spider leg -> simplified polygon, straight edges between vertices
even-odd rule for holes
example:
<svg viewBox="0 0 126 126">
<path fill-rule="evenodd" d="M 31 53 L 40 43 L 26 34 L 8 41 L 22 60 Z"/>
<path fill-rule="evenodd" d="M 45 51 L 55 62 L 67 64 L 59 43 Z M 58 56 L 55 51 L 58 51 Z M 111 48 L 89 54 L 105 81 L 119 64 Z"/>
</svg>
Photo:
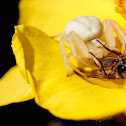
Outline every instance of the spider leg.
<svg viewBox="0 0 126 126">
<path fill-rule="evenodd" d="M 63 60 L 65 63 L 66 64 L 67 76 L 69 76 L 69 66 L 79 73 L 80 75 L 85 76 L 85 74 L 83 73 L 73 65 L 70 63 L 69 58 L 69 57 L 66 52 L 65 47 L 65 41 L 67 40 L 66 36 L 63 36 L 60 40 L 59 44 L 60 46 L 61 51 L 63 59 Z"/>
<path fill-rule="evenodd" d="M 83 64 L 90 67 L 92 66 L 89 64 L 88 64 L 81 59 L 77 57 L 81 56 L 83 58 L 92 58 L 90 54 L 89 55 L 89 51 L 86 45 L 80 37 L 73 31 L 69 33 L 68 36 L 68 42 L 70 46 L 73 56 L 74 59 Z M 78 51 L 79 49 L 79 53 L 78 55 Z M 76 43 L 76 47 L 75 45 Z"/>
<path fill-rule="evenodd" d="M 74 42 L 75 42 L 79 49 L 81 53 L 82 57 L 86 58 L 84 57 L 88 58 L 92 56 L 89 54 L 89 51 L 86 45 L 82 39 L 73 31 L 69 33 L 68 36 L 68 42 L 70 45 L 71 50 L 72 50 L 75 57 L 78 56 L 77 51 L 75 47 Z"/>
<path fill-rule="evenodd" d="M 112 25 L 114 30 L 118 37 L 122 45 L 121 53 L 122 52 L 124 55 L 125 51 L 126 37 L 125 33 L 123 31 L 117 22 L 116 22 L 112 20 L 111 21 Z"/>
<path fill-rule="evenodd" d="M 103 20 L 104 34 L 107 44 L 107 46 L 111 48 L 109 49 L 115 50 L 116 44 L 115 38 L 114 35 L 114 31 L 117 35 L 117 36 L 119 39 L 122 45 L 121 49 L 121 53 L 123 53 L 124 55 L 125 51 L 126 37 L 126 36 L 121 28 L 118 23 L 112 20 L 105 20 L 104 22 Z"/>
<path fill-rule="evenodd" d="M 111 48 L 112 49 L 116 47 L 116 43 L 115 39 L 112 25 L 110 20 L 104 20 L 103 23 L 103 27 L 104 31 L 105 41 L 107 42 L 107 46 Z"/>
<path fill-rule="evenodd" d="M 122 55 L 122 53 L 115 50 L 112 50 L 108 48 L 97 39 L 96 39 L 105 49 L 117 55 Z"/>
<path fill-rule="evenodd" d="M 60 33 L 54 36 L 51 37 L 53 38 L 62 37 L 66 35 L 64 33 Z"/>
</svg>

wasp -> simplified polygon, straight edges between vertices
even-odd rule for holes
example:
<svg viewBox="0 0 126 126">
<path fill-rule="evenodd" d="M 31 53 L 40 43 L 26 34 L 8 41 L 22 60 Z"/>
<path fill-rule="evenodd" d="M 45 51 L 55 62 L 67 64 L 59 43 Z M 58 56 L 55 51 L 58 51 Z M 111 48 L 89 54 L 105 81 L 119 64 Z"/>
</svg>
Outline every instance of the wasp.
<svg viewBox="0 0 126 126">
<path fill-rule="evenodd" d="M 97 39 L 98 44 L 99 43 L 106 49 L 112 53 L 116 55 L 116 57 L 103 57 L 102 59 L 98 59 L 93 53 L 89 52 L 95 59 L 97 59 L 100 64 L 100 67 L 99 65 L 95 65 L 101 69 L 97 70 L 93 70 L 90 72 L 84 71 L 80 69 L 80 71 L 86 74 L 88 76 L 86 77 L 95 78 L 102 78 L 113 79 L 117 78 L 118 79 L 122 79 L 126 78 L 126 55 L 122 54 L 122 53 L 115 50 L 112 50 L 107 47 L 104 45 Z M 76 72 L 75 72 L 76 74 L 78 73 Z"/>
</svg>

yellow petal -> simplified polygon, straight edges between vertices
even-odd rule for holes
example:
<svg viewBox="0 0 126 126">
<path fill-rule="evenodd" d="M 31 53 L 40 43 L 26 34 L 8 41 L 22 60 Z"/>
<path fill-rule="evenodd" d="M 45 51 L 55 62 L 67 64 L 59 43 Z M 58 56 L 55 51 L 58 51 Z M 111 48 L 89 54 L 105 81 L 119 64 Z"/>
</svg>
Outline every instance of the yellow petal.
<svg viewBox="0 0 126 126">
<path fill-rule="evenodd" d="M 0 81 L 0 106 L 9 104 L 11 103 L 24 101 L 34 98 L 34 97 L 31 86 L 30 85 L 26 83 L 19 70 L 17 66 L 12 67 L 5 75 L 4 75 Z"/>
<path fill-rule="evenodd" d="M 33 27 L 29 26 L 16 26 L 16 31 L 15 35 L 18 37 L 17 42 L 13 41 L 12 45 L 18 64 L 21 69 L 24 67 L 20 66 L 20 62 L 22 57 L 18 57 L 21 56 L 17 54 L 22 51 L 24 54 L 24 58 L 26 69 L 27 76 L 30 83 L 36 93 L 36 100 L 37 104 L 44 108 L 49 110 L 53 114 L 58 117 L 66 119 L 80 120 L 85 119 L 98 119 L 106 117 L 122 112 L 126 111 L 126 79 L 114 80 L 109 80 L 82 78 L 78 76 L 74 73 L 70 76 L 66 78 L 66 72 L 65 65 L 63 62 L 59 46 L 57 42 L 39 30 Z M 16 47 L 18 47 L 18 53 L 15 50 Z M 29 41 L 23 41 L 27 39 Z"/>
<path fill-rule="evenodd" d="M 62 32 L 63 34 L 65 26 L 71 19 L 81 16 L 85 16 L 89 15 L 98 17 L 102 21 L 108 19 L 112 19 L 118 22 L 121 26 L 122 27 L 126 27 L 126 23 L 125 21 L 120 14 L 115 12 L 115 8 L 116 6 L 114 2 L 114 0 L 68 0 L 44 0 L 21 0 L 19 6 L 20 13 L 19 24 L 23 24 L 28 25 L 35 26 L 35 27 L 40 29 L 49 35 L 55 35 Z"/>
</svg>

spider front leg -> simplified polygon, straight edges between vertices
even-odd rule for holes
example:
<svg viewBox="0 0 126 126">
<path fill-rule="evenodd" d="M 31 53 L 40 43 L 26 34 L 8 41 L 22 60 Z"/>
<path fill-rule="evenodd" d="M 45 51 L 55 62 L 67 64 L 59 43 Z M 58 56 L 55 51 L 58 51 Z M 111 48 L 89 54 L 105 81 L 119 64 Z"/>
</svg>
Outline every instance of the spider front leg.
<svg viewBox="0 0 126 126">
<path fill-rule="evenodd" d="M 112 49 L 117 50 L 116 47 L 116 43 L 114 35 L 114 30 L 115 32 L 117 35 L 117 36 L 119 39 L 122 45 L 121 49 L 121 53 L 123 53 L 124 55 L 125 51 L 126 37 L 126 36 L 121 28 L 118 23 L 112 20 L 105 20 L 103 23 L 104 30 L 104 34 L 107 44 L 108 47 Z"/>
<path fill-rule="evenodd" d="M 92 58 L 92 56 L 91 56 L 87 47 L 83 40 L 73 31 L 71 31 L 68 35 L 67 39 L 68 37 L 67 41 L 69 45 L 74 59 L 83 64 L 87 66 L 88 66 L 92 67 L 88 64 L 86 63 L 81 59 L 77 57 L 81 56 L 83 58 Z"/>
<path fill-rule="evenodd" d="M 122 45 L 121 53 L 122 52 L 124 55 L 125 53 L 125 48 L 126 40 L 126 36 L 122 29 L 121 28 L 118 23 L 112 20 L 111 20 L 113 28 L 114 28 L 114 30 L 118 37 Z"/>
<path fill-rule="evenodd" d="M 65 43 L 67 40 L 67 36 L 66 35 L 61 38 L 59 43 L 62 55 L 64 63 L 66 64 L 66 68 L 67 76 L 69 76 L 69 66 L 72 68 L 78 73 L 83 76 L 85 76 L 85 74 L 78 69 L 72 64 L 70 63 L 69 58 L 70 57 L 69 54 L 66 53 L 65 47 Z"/>
<path fill-rule="evenodd" d="M 60 33 L 54 36 L 51 37 L 53 38 L 62 37 L 66 35 L 64 33 Z"/>
<path fill-rule="evenodd" d="M 116 46 L 116 44 L 113 30 L 112 25 L 110 20 L 104 20 L 103 23 L 103 27 L 104 31 L 105 41 L 108 43 L 106 44 L 109 48 L 114 49 Z"/>
</svg>

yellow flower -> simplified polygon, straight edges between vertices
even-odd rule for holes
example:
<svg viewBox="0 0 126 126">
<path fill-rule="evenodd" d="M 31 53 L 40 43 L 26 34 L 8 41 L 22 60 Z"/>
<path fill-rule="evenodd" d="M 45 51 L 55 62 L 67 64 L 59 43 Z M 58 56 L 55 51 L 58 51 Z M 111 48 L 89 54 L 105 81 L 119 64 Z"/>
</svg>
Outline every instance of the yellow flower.
<svg viewBox="0 0 126 126">
<path fill-rule="evenodd" d="M 20 9 L 20 13 L 19 24 L 26 24 L 24 25 L 20 25 L 15 27 L 15 33 L 12 40 L 12 47 L 16 58 L 17 64 L 22 74 L 26 81 L 24 81 L 16 66 L 3 78 L 0 83 L 2 83 L 0 89 L 2 91 L 0 99 L 1 103 L 0 105 L 27 100 L 34 97 L 37 104 L 42 107 L 49 110 L 53 114 L 58 117 L 66 119 L 80 120 L 87 119 L 99 119 L 117 114 L 126 111 L 126 79 L 119 80 L 104 80 L 89 78 L 82 79 L 74 73 L 70 76 L 66 78 L 65 65 L 63 62 L 58 42 L 45 34 L 54 35 L 63 31 L 66 23 L 73 18 L 80 16 L 88 15 L 92 15 L 98 17 L 102 21 L 105 19 L 113 19 L 117 21 L 124 29 L 126 24 L 126 23 L 123 17 L 119 14 L 114 11 L 115 5 L 113 1 L 107 0 L 70 0 L 65 0 L 61 1 L 55 0 L 46 1 L 42 0 L 22 0 L 19 7 Z M 6 98 L 9 93 L 13 92 L 12 99 Z M 5 97 L 1 98 L 3 93 Z M 7 91 L 6 87 L 10 86 Z M 18 72 L 18 75 L 15 73 Z M 16 95 L 16 97 L 13 96 Z"/>
</svg>

